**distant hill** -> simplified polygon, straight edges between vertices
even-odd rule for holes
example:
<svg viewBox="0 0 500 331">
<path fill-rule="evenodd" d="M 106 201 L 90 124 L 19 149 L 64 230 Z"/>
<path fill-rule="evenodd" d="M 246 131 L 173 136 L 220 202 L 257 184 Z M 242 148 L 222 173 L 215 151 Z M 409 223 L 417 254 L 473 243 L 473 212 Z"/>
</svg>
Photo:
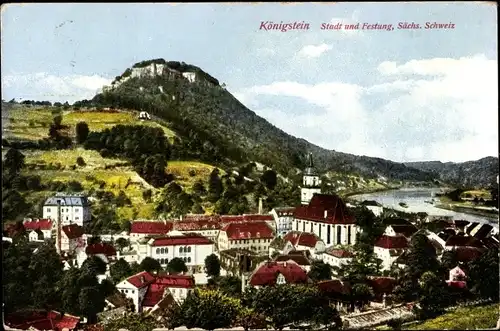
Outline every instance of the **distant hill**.
<svg viewBox="0 0 500 331">
<path fill-rule="evenodd" d="M 486 157 L 475 161 L 470 161 L 459 163 L 448 162 L 444 163 L 439 161 L 419 162 L 411 162 L 405 163 L 407 166 L 424 171 L 429 172 L 433 174 L 443 181 L 459 187 L 485 187 L 496 186 L 496 182 L 499 171 L 499 159 L 495 157 Z"/>
<path fill-rule="evenodd" d="M 218 80 L 208 74 L 198 67 L 181 62 L 156 59 L 138 63 L 127 69 L 91 101 L 104 106 L 122 107 L 146 111 L 169 122 L 180 138 L 184 137 L 189 138 L 191 148 L 196 150 L 197 155 L 215 158 L 219 162 L 233 163 L 256 161 L 271 167 L 285 175 L 294 175 L 305 167 L 305 157 L 308 152 L 313 152 L 317 168 L 323 172 L 330 171 L 352 173 L 371 178 L 383 177 L 392 180 L 428 181 L 434 178 L 432 174 L 399 163 L 377 158 L 349 154 L 325 149 L 284 132 L 250 110 L 219 84 Z"/>
</svg>

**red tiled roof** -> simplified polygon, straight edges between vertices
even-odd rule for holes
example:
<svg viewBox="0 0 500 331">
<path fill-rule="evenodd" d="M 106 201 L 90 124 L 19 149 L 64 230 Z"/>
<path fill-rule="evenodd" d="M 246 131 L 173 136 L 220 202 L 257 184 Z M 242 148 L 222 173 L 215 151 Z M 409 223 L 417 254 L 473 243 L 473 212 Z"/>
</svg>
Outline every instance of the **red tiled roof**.
<svg viewBox="0 0 500 331">
<path fill-rule="evenodd" d="M 346 206 L 342 199 L 336 195 L 315 194 L 307 206 L 300 206 L 295 209 L 295 218 L 298 219 L 307 220 L 332 224 L 356 224 L 355 219 L 352 215 L 348 214 Z M 325 210 L 326 212 L 326 218 L 325 215 Z"/>
<path fill-rule="evenodd" d="M 20 313 L 8 314 L 5 319 L 6 324 L 13 328 L 26 330 L 31 327 L 40 330 L 48 330 L 61 331 L 64 329 L 75 330 L 80 321 L 81 318 L 70 315 L 61 315 L 59 312 L 53 311 L 48 312 L 44 311 L 35 311 L 37 310 Z"/>
<path fill-rule="evenodd" d="M 86 255 L 91 255 L 102 254 L 106 256 L 115 256 L 116 252 L 115 248 L 111 245 L 106 243 L 95 243 L 97 244 L 92 244 L 87 246 L 85 250 Z"/>
<path fill-rule="evenodd" d="M 207 238 L 199 234 L 189 233 L 189 234 L 178 236 L 174 236 L 158 238 L 154 239 L 152 246 L 166 246 L 189 245 L 211 245 L 214 243 Z"/>
<path fill-rule="evenodd" d="M 84 228 L 76 224 L 71 224 L 69 225 L 62 226 L 62 230 L 68 238 L 69 239 L 75 239 L 81 237 L 84 233 Z"/>
<path fill-rule="evenodd" d="M 335 257 L 338 258 L 352 258 L 353 256 L 353 254 L 347 250 L 330 248 L 325 251 L 325 253 Z"/>
<path fill-rule="evenodd" d="M 482 255 L 482 251 L 479 249 L 475 247 L 458 247 L 453 250 L 456 252 L 456 259 L 460 262 L 467 262 L 472 261 L 477 259 Z"/>
<path fill-rule="evenodd" d="M 51 230 L 52 228 L 52 221 L 49 219 L 36 219 L 38 220 L 24 221 L 23 224 L 26 230 Z"/>
<path fill-rule="evenodd" d="M 368 285 L 372 287 L 374 292 L 379 294 L 386 293 L 391 293 L 393 290 L 396 284 L 396 279 L 391 277 L 380 277 L 376 276 L 378 277 L 369 277 L 367 280 Z"/>
<path fill-rule="evenodd" d="M 228 239 L 232 240 L 249 239 L 271 239 L 275 237 L 273 231 L 266 222 L 262 221 L 256 222 L 234 223 L 226 224 L 222 230 L 227 233 Z"/>
<path fill-rule="evenodd" d="M 413 234 L 417 232 L 419 230 L 413 225 L 392 225 L 392 227 L 395 233 L 401 235 L 406 236 L 404 237 L 410 238 Z"/>
<path fill-rule="evenodd" d="M 448 286 L 462 289 L 465 288 L 466 288 L 466 282 L 464 281 L 447 281 L 445 282 L 449 285 Z"/>
<path fill-rule="evenodd" d="M 294 246 L 298 246 L 297 245 L 309 247 L 314 248 L 319 240 L 321 239 L 319 237 L 312 233 L 293 231 L 291 231 L 284 236 L 283 239 L 286 242 L 292 242 L 290 243 Z"/>
<path fill-rule="evenodd" d="M 145 271 L 139 273 L 128 278 L 127 279 L 128 282 L 137 288 L 142 288 L 148 285 L 154 281 L 155 277 L 149 273 Z"/>
<path fill-rule="evenodd" d="M 303 266 L 307 266 L 311 265 L 311 261 L 304 255 L 300 255 L 290 254 L 288 255 L 280 255 L 275 258 L 274 261 L 279 262 L 286 262 L 291 260 L 299 265 Z"/>
<path fill-rule="evenodd" d="M 483 246 L 480 240 L 479 240 L 474 237 L 466 236 L 460 236 L 454 235 L 456 236 L 451 236 L 446 242 L 445 246 L 449 247 L 451 246 L 472 247 L 483 248 Z"/>
<path fill-rule="evenodd" d="M 332 280 L 321 281 L 316 284 L 319 287 L 320 291 L 325 292 L 343 294 L 349 294 L 351 290 L 350 285 L 346 282 L 342 282 L 341 280 L 337 279 Z"/>
<path fill-rule="evenodd" d="M 388 249 L 403 249 L 408 247 L 408 241 L 406 237 L 400 235 L 396 236 L 392 236 L 382 235 L 382 236 L 378 238 L 374 245 L 374 246 L 383 248 Z"/>
<path fill-rule="evenodd" d="M 134 221 L 131 225 L 131 229 L 130 233 L 145 234 L 165 234 L 172 230 L 173 225 L 172 222 L 150 221 Z"/>
<path fill-rule="evenodd" d="M 178 221 L 173 223 L 173 230 L 182 231 L 190 231 L 209 230 L 213 229 L 214 230 L 218 230 L 221 228 L 221 224 L 217 221 L 204 219 L 196 220 L 188 219 L 190 220 L 186 220 Z"/>
<path fill-rule="evenodd" d="M 160 275 L 155 278 L 154 282 L 150 284 L 148 289 L 143 300 L 142 305 L 148 307 L 153 307 L 163 299 L 165 290 L 169 288 L 185 288 L 187 289 L 194 288 L 195 282 L 194 277 L 185 275 Z"/>
<path fill-rule="evenodd" d="M 231 223 L 252 222 L 270 221 L 274 221 L 273 215 L 269 214 L 247 214 L 245 215 L 221 215 L 220 218 L 220 222 L 224 225 Z"/>
<path fill-rule="evenodd" d="M 195 214 L 188 214 L 183 216 L 180 222 L 185 221 L 193 221 L 197 222 L 201 221 L 202 222 L 216 222 L 216 223 L 220 222 L 220 216 L 218 215 L 213 215 Z"/>
<path fill-rule="evenodd" d="M 142 306 L 149 307 L 153 307 L 163 298 L 165 290 L 165 287 L 160 285 L 155 284 L 151 284 L 148 289 L 146 293 L 142 302 Z"/>
<path fill-rule="evenodd" d="M 308 279 L 306 271 L 300 267 L 297 263 L 291 261 L 289 262 L 266 262 L 255 271 L 252 275 L 250 279 L 250 284 L 254 286 L 258 286 L 275 285 L 279 274 L 283 275 L 287 283 L 296 284 L 302 283 L 306 283 Z"/>
</svg>

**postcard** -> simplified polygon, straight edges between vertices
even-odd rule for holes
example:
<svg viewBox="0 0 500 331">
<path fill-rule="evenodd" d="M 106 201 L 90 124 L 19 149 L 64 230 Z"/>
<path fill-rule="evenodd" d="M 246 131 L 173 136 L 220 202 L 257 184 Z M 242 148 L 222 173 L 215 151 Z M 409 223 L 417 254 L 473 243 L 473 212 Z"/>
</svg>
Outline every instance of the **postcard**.
<svg viewBox="0 0 500 331">
<path fill-rule="evenodd" d="M 1 10 L 3 301 L 3 328 L 10 330 L 175 330 L 427 329 L 499 329 L 499 278 L 498 45 L 496 5 L 490 2 L 292 3 L 32 3 L 3 5 Z"/>
</svg>

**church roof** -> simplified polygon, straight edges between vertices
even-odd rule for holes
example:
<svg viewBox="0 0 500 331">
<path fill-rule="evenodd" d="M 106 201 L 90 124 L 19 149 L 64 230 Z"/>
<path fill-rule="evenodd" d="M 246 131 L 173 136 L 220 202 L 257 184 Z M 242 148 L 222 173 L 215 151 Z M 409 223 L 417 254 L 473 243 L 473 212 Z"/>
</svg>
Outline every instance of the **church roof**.
<svg viewBox="0 0 500 331">
<path fill-rule="evenodd" d="M 307 166 L 304 172 L 305 175 L 317 175 L 317 173 L 316 169 L 315 169 L 313 164 L 312 153 L 309 153 L 308 155 L 307 162 Z"/>
</svg>

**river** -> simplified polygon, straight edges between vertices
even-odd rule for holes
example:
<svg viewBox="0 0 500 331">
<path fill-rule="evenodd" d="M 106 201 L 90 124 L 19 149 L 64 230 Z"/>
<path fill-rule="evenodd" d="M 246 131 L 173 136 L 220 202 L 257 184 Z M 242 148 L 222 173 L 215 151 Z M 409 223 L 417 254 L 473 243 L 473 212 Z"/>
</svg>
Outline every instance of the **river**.
<svg viewBox="0 0 500 331">
<path fill-rule="evenodd" d="M 433 204 L 426 203 L 424 202 L 432 199 L 434 194 L 442 190 L 439 188 L 403 188 L 403 189 L 384 191 L 379 192 L 356 195 L 349 197 L 359 201 L 370 200 L 374 200 L 386 207 L 402 211 L 411 212 L 424 212 L 429 215 L 444 216 L 452 216 L 455 220 L 460 219 L 475 222 L 487 223 L 498 228 L 498 219 L 447 210 L 435 207 Z M 409 206 L 405 209 L 399 205 L 400 202 L 404 202 Z M 436 203 L 438 202 L 438 198 L 434 197 Z"/>
</svg>

